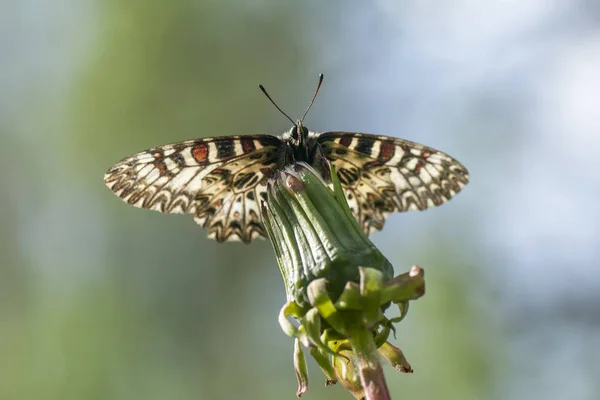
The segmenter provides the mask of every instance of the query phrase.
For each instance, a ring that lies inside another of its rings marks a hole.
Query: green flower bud
[[[393,267],[362,231],[348,207],[343,190],[332,167],[322,166],[320,173],[305,163],[297,163],[280,172],[269,182],[267,201],[262,204],[265,226],[275,251],[286,289],[287,302],[281,310],[279,321],[285,333],[296,338],[294,349],[294,366],[299,384],[298,397],[307,391],[308,377],[302,345],[310,349],[310,353],[326,375],[328,384],[339,382],[357,398],[383,399],[390,398],[379,361],[379,355],[400,371],[413,372],[401,351],[387,342],[390,332],[394,330],[392,324],[404,318],[408,308],[408,301],[416,299],[424,294],[423,270],[414,266],[410,272],[394,278]],[[401,312],[400,318],[389,320],[383,312],[392,303],[397,304]],[[323,176],[331,179],[331,185],[324,181]]]

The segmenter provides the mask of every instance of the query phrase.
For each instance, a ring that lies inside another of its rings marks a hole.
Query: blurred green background
[[[385,369],[393,399],[600,398],[600,276],[598,272],[600,220],[597,147],[600,142],[598,115],[600,84],[600,9],[592,1],[470,2],[422,1],[325,2],[229,1],[6,0],[0,3],[0,223],[0,399],[293,399],[296,387],[292,364],[292,340],[281,332],[276,316],[286,296],[270,243],[217,244],[188,216],[168,216],[123,205],[102,183],[103,172],[123,157],[156,145],[198,137],[251,133],[279,134],[290,127],[257,89],[260,82],[293,118],[304,112],[321,71],[325,74],[324,86],[305,124],[314,131],[342,130],[378,133],[406,138],[444,150],[464,163],[472,173],[472,182],[456,199],[438,209],[392,216],[373,240],[401,273],[417,263],[427,271],[427,292],[398,327],[397,341],[416,371],[412,376]],[[324,377],[313,362],[308,399],[351,399],[341,387],[323,388]]]

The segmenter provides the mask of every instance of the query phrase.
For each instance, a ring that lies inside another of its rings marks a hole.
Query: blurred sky
[[[600,160],[593,149],[600,144],[600,4],[589,0],[471,1],[397,1],[302,3],[179,0],[169,3],[132,1],[6,0],[0,3],[0,134],[1,145],[0,250],[0,399],[69,398],[293,398],[296,389],[291,363],[292,341],[279,330],[275,317],[286,296],[269,243],[218,245],[188,217],[167,216],[126,206],[104,188],[102,173],[122,157],[152,146],[195,137],[250,133],[278,134],[290,127],[255,87],[262,82],[283,109],[295,118],[309,102],[319,72],[325,73],[325,84],[305,123],[313,131],[343,130],[386,134],[420,142],[445,151],[460,160],[471,172],[471,182],[461,194],[440,209],[390,216],[385,228],[372,238],[400,273],[417,263],[427,270],[428,294],[413,306],[398,331],[399,341],[416,371],[411,377],[386,373],[394,397],[482,399],[494,398],[599,399],[600,362],[600,208],[598,204]],[[351,398],[339,388],[323,388],[321,372],[311,365],[312,386],[305,398]]]

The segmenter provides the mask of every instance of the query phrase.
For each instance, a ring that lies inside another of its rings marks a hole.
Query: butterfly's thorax
[[[278,167],[282,168],[293,163],[303,161],[312,165],[316,155],[321,153],[321,148],[317,141],[318,134],[308,130],[308,128],[302,125],[301,121],[298,121],[296,125],[292,127],[289,131],[283,134],[281,138],[285,144],[284,150],[278,160]]]

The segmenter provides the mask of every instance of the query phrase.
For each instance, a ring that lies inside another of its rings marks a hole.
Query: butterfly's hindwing
[[[214,238],[218,241],[239,239],[246,243],[259,236],[266,237],[260,214],[260,201],[266,199],[266,182],[276,165],[276,148],[268,147],[260,151],[253,151],[252,156],[236,159],[214,169],[203,178],[203,190],[196,195],[195,200],[199,205],[195,217],[196,222],[209,230],[209,237]]]
[[[422,210],[442,204],[450,199],[468,183],[469,178],[468,171],[457,161],[446,154],[429,147],[405,140],[390,137],[358,133],[340,132],[327,132],[316,137],[325,155],[334,165],[352,211],[367,234],[382,228],[388,215],[395,211]]]
[[[240,240],[247,243],[257,236],[265,236],[259,212],[259,199],[265,195],[265,182],[276,162],[277,153],[283,142],[275,136],[263,135],[248,135],[192,140],[153,148],[124,159],[109,170],[104,177],[107,186],[126,202],[135,206],[170,213],[193,213],[198,223],[209,229],[209,235],[219,241]]]

